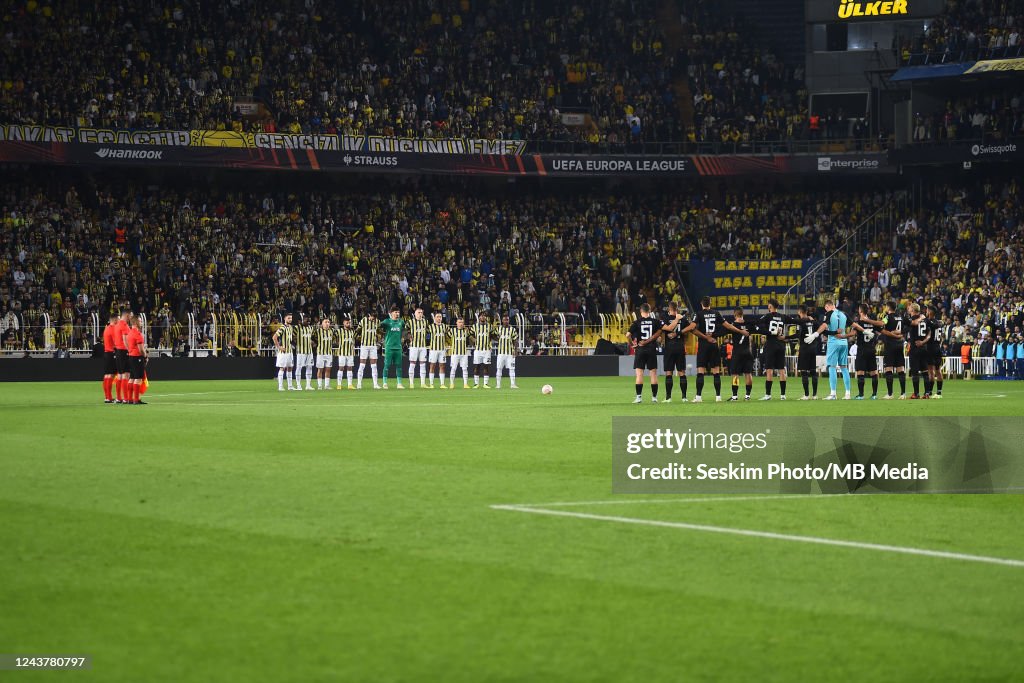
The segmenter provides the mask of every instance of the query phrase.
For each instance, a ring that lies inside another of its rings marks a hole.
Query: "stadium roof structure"
[[[889,79],[894,82],[911,82],[950,78],[982,77],[987,78],[998,76],[1018,78],[1024,76],[1024,58],[1017,59],[985,60],[947,64],[936,64],[909,66],[898,69]]]

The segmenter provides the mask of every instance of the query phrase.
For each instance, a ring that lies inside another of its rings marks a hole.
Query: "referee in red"
[[[111,312],[108,323],[103,332],[104,358],[104,370],[103,381],[104,403],[111,404],[115,402],[112,392],[116,379],[115,341],[114,337],[116,324],[118,317],[116,313]],[[118,397],[120,397],[120,389],[118,389]]]
[[[128,365],[130,378],[128,384],[128,403],[137,405],[146,404],[139,399],[145,370],[146,349],[145,340],[140,328],[140,317],[132,315],[131,320],[131,327],[126,338]]]
[[[130,398],[129,393],[129,375],[127,345],[127,339],[130,329],[128,323],[129,314],[128,310],[122,310],[118,319],[113,333],[115,352],[115,367],[117,375],[115,382],[117,393],[117,403],[128,403]]]

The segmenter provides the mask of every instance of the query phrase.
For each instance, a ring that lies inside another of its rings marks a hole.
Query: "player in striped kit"
[[[501,388],[502,370],[507,368],[509,375],[512,389],[517,389],[515,367],[515,358],[517,350],[518,330],[510,324],[510,318],[507,314],[501,317],[501,325],[497,327],[496,333],[498,339],[496,373],[496,388]]]
[[[463,389],[469,389],[468,364],[468,356],[467,352],[469,329],[465,327],[464,317],[460,316],[456,320],[456,325],[448,331],[448,336],[451,348],[450,383],[449,388],[454,388],[457,370],[461,368],[463,380]]]
[[[433,321],[428,327],[429,337],[429,363],[427,388],[433,388],[435,373],[439,371],[440,379],[439,388],[444,389],[448,388],[445,384],[445,355],[449,326],[443,322],[441,313],[433,313]]]
[[[284,315],[284,324],[275,331],[272,339],[277,352],[276,366],[278,370],[278,379],[279,391],[284,391],[284,382],[287,377],[287,390],[294,390],[293,384],[294,368],[293,361],[295,346],[295,337],[292,322],[293,317],[291,313]]]
[[[314,357],[313,351],[314,337],[316,329],[314,325],[308,324],[302,324],[298,326],[296,342],[296,366],[297,370],[296,385],[296,390],[302,390],[302,377],[305,376],[306,382],[305,390],[313,390],[312,381]]]
[[[334,331],[330,319],[324,318],[316,334],[316,350],[317,390],[330,389],[330,377],[334,355]]]
[[[336,338],[337,345],[336,352],[338,359],[337,390],[342,389],[342,374],[347,380],[347,388],[351,390],[355,389],[353,382],[355,372],[354,365],[355,331],[352,327],[352,321],[350,315],[344,314],[342,325],[337,331]]]
[[[474,342],[473,362],[474,374],[474,388],[480,388],[480,375],[483,374],[483,387],[489,390],[488,373],[490,361],[492,327],[488,320],[488,315],[482,311],[478,316],[478,322],[473,325],[471,332]]]
[[[360,320],[357,331],[360,336],[359,364],[356,389],[360,389],[366,365],[370,365],[374,389],[379,389],[377,362],[378,350],[377,345],[379,328],[380,324],[373,312],[370,312]]]
[[[426,387],[427,365],[427,335],[428,321],[424,316],[423,309],[418,307],[415,311],[413,317],[409,322],[409,364],[408,375],[411,388],[415,385],[416,365],[419,364],[420,384],[421,388]]]

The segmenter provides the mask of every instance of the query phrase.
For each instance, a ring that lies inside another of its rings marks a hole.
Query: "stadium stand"
[[[76,1],[48,5],[30,1],[6,11],[0,47],[0,122],[126,129],[234,130],[530,140],[539,144],[581,144],[596,152],[634,143],[672,143],[674,151],[749,152],[754,141],[839,140],[855,133],[841,113],[810,117],[802,67],[773,55],[729,3],[625,0],[477,3],[466,0],[356,1],[336,6],[312,0],[97,4]],[[5,235],[0,256],[0,339],[5,348],[53,346],[36,332],[45,316],[61,345],[85,346],[88,317],[122,304],[147,313],[156,341],[179,347],[185,322],[195,319],[209,338],[212,312],[273,318],[288,309],[315,315],[430,302],[449,316],[487,308],[544,317],[567,313],[598,326],[614,341],[621,340],[636,303],[684,299],[686,274],[678,266],[690,259],[796,258],[828,255],[891,190],[879,184],[753,189],[739,184],[608,188],[538,185],[510,192],[461,180],[348,181],[335,191],[284,183],[276,190],[253,189],[243,182],[149,182],[138,178],[9,170],[0,197]],[[940,306],[950,328],[949,343],[1014,338],[1021,317],[1018,186],[1002,178],[983,185],[930,184],[892,244],[877,242],[836,284],[835,292],[852,301],[923,298]],[[955,2],[906,53],[951,60],[1014,57],[1024,10],[1020,0]],[[971,93],[952,91],[942,110],[915,116],[912,143],[1013,139],[1024,125],[1020,88],[984,89]],[[549,328],[591,347],[595,332],[553,320]]]
[[[949,0],[944,13],[930,22],[926,30],[914,38],[902,41],[900,45],[900,56],[903,63],[910,65],[953,63],[977,60],[1017,58],[1023,56],[1020,32],[1024,22],[1024,3],[1019,0]]]
[[[1021,93],[1018,88],[1006,93],[1000,89],[973,96],[950,98],[942,110],[930,115],[916,114],[913,126],[913,143],[925,143],[933,141],[977,140],[981,139],[996,140],[1018,137],[1024,132],[1024,110],[1021,106]]]
[[[239,191],[236,187],[191,189],[156,188],[127,181],[97,185],[59,175],[29,183],[6,182],[2,198],[5,245],[0,259],[0,332],[7,348],[43,347],[46,340],[27,336],[48,315],[62,342],[77,349],[87,345],[88,316],[123,304],[148,315],[155,346],[177,342],[189,317],[208,326],[210,313],[261,314],[269,321],[288,309],[314,316],[375,309],[382,314],[391,303],[432,305],[449,317],[482,309],[533,315],[573,314],[619,340],[634,306],[641,302],[682,301],[677,264],[696,259],[821,256],[840,243],[859,220],[886,201],[882,192],[731,192],[714,201],[703,197],[627,191],[616,194],[538,191],[511,197],[468,189],[462,181],[425,183],[415,192],[399,187],[311,193]],[[834,294],[849,301],[923,300],[937,305],[950,326],[949,343],[1015,333],[1024,315],[1020,284],[1021,255],[1014,239],[1022,211],[1017,181],[965,189],[947,186],[932,187],[919,213],[899,226],[895,241],[871,244],[858,267],[837,281]],[[574,342],[593,342],[593,330],[566,330]]]
[[[959,357],[961,344],[967,343],[975,347],[975,355],[992,356],[991,349],[982,350],[984,343],[1024,343],[1021,330],[1024,325],[1024,288],[1021,280],[1024,264],[1019,235],[1023,206],[1018,179],[1002,182],[989,181],[955,186],[946,184],[927,188],[918,212],[900,225],[893,236],[880,240],[866,249],[857,268],[837,283],[836,294],[840,300],[871,303],[875,308],[889,299],[905,303],[920,301],[936,307],[943,326],[944,356]]]
[[[756,140],[770,141],[809,138],[813,132],[808,128],[807,94],[803,87],[803,66],[787,65],[751,38],[753,31],[742,23],[742,17],[731,12],[721,3],[702,3],[683,7],[688,85],[693,105],[693,119],[687,138],[695,142],[716,142],[740,148]]]
[[[84,1],[41,6],[31,1],[11,13],[0,51],[5,65],[0,82],[0,109],[6,122],[132,129],[198,129],[396,135],[412,137],[466,137],[605,142],[681,139],[664,45],[650,0],[588,2],[471,3],[467,0],[326,3],[309,0],[237,0],[221,3],[178,2],[172,6],[133,3],[98,6]],[[586,111],[586,121],[569,127],[562,121],[561,111]],[[102,33],[105,50],[94,49]]]

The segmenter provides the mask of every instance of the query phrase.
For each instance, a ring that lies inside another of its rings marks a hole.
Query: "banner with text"
[[[890,157],[894,164],[910,165],[961,164],[965,162],[1019,162],[1024,159],[1024,138],[1019,137],[1008,139],[946,145],[914,144],[891,150]]]
[[[426,154],[486,154],[519,156],[525,152],[527,142],[520,140],[493,140],[466,138],[413,138],[355,135],[270,133],[206,130],[173,131],[169,130],[137,130],[139,131],[12,124],[0,126],[0,141],[35,142],[79,142],[119,146],[128,145],[177,146],[365,152],[408,152]]]
[[[689,267],[691,290],[697,299],[706,296],[710,297],[712,308],[731,309],[737,307],[763,307],[773,298],[781,304],[800,304],[792,294],[792,300],[787,302],[783,300],[787,291],[801,279],[820,259],[783,259],[779,260],[690,260]]]
[[[339,172],[384,172],[441,174],[572,177],[685,177],[816,174],[825,170],[844,173],[872,174],[892,172],[883,155],[855,154],[841,159],[834,155],[825,161],[814,155],[720,155],[679,155],[675,156],[526,154],[444,151],[424,148],[447,141],[406,141],[399,144],[395,139],[369,138],[367,151],[348,150],[346,139],[333,136],[287,136],[197,131],[182,134],[171,131],[128,132],[120,131],[90,131],[19,126],[0,128],[0,161],[48,164],[271,169]],[[475,142],[469,141],[462,148],[477,149]]]

